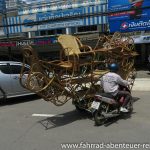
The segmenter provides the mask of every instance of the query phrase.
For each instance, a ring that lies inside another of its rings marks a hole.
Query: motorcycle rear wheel
[[[84,111],[85,111],[85,110],[77,105],[75,105],[76,110],[81,113]]]
[[[99,110],[94,113],[94,117],[95,125],[98,126],[103,125],[105,123],[106,119],[102,114],[100,110]]]

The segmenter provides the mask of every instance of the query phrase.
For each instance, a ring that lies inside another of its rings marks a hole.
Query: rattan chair
[[[61,35],[58,37],[58,41],[62,47],[62,50],[60,54],[60,58],[62,59],[66,58],[75,65],[72,66],[76,66],[76,70],[77,70],[81,67],[79,66],[91,65],[94,59],[95,55],[95,53],[90,46],[86,45],[83,45],[80,40],[76,37],[71,35],[69,35],[63,34],[65,35]]]

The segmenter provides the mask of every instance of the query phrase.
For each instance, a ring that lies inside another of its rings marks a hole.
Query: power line
[[[66,21],[71,19],[72,20],[82,18],[82,19],[86,17],[90,17],[103,16],[109,16],[107,15],[118,13],[130,11],[130,10],[114,11],[108,12],[107,8],[105,12],[94,13],[94,14],[92,13],[88,14],[90,13],[85,14],[72,16],[64,17],[49,19],[38,21],[31,22],[25,23],[16,24],[0,25],[0,27],[6,27],[17,26],[24,25],[28,26],[39,25],[47,23],[50,23],[50,21],[53,23],[55,23],[55,21]],[[140,9],[149,9],[150,7],[150,6],[148,6],[146,7]],[[134,9],[132,9],[132,11],[135,10],[140,10],[136,8]]]
[[[4,25],[0,26],[1,27],[6,27],[17,26],[24,25],[28,26],[39,25],[47,23],[50,23],[50,21],[54,23],[56,22],[54,21],[64,21],[77,19],[81,18],[79,19],[87,17],[103,16],[107,16],[109,14],[106,12],[102,12],[100,13],[93,13],[95,14],[92,13],[88,14],[90,13],[85,14],[72,16],[64,17],[49,19],[45,20],[37,21],[26,23],[14,24],[8,25]]]
[[[65,0],[60,0],[62,1],[58,0],[57,0],[50,2],[46,2],[42,1],[41,3],[34,3],[28,4],[22,3],[18,1],[16,7],[13,8],[17,10],[16,11],[30,10],[33,9],[45,7],[51,7],[61,5],[65,4],[63,5],[68,4],[68,5],[71,4],[80,4],[85,3],[81,0],[82,1],[77,1],[77,2],[74,0],[71,1],[73,2],[69,3],[69,2]],[[107,4],[107,0],[104,0],[104,2],[100,2],[99,0],[100,4],[100,5],[105,4]],[[13,9],[12,7],[11,9]]]

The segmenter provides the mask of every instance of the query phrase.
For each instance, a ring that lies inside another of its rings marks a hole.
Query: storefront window
[[[48,31],[48,35],[54,35],[55,34],[55,30],[48,30],[47,33]]]
[[[77,31],[80,32],[84,32],[97,31],[97,25],[94,25],[90,26],[86,26],[78,27]]]
[[[62,29],[58,29],[56,30],[57,34],[62,34],[62,32],[63,34]]]
[[[46,35],[46,31],[40,31],[40,34],[41,36]]]

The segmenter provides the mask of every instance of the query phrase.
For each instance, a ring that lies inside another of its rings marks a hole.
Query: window
[[[48,35],[54,35],[55,34],[55,30],[48,30]]]
[[[10,69],[9,65],[0,65],[0,69],[2,73],[6,74],[10,74]]]
[[[18,65],[11,65],[11,74],[20,74],[21,72],[21,70],[22,66]],[[29,69],[25,67],[24,71],[29,71]]]
[[[102,24],[98,25],[98,31],[101,33],[107,33],[108,31],[108,25],[106,24]]]
[[[58,29],[56,30],[57,34],[62,34],[63,33],[62,29]]]
[[[97,26],[95,25],[91,25],[93,26],[86,26],[78,27],[78,32],[86,32],[93,31],[97,31]]]
[[[40,34],[41,36],[46,35],[46,31],[40,31]]]

